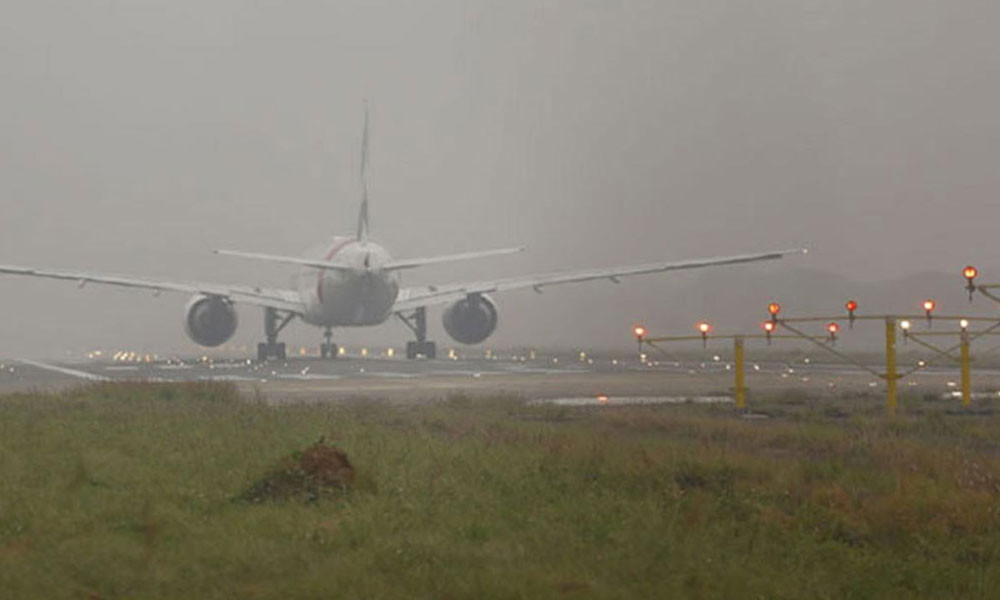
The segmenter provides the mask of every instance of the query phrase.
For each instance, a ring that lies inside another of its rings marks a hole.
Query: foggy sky
[[[954,272],[968,262],[1000,265],[997,243],[1000,137],[1000,46],[995,31],[1000,5],[985,0],[950,3],[923,0],[710,2],[578,0],[281,2],[218,0],[0,1],[0,263],[85,269],[165,278],[273,285],[288,284],[288,269],[209,255],[216,246],[294,255],[330,235],[353,230],[358,202],[358,148],[364,100],[372,102],[371,213],[373,235],[399,258],[525,244],[523,255],[431,268],[407,275],[411,284],[807,246],[813,251],[794,265],[867,281],[929,271]],[[93,346],[195,350],[180,328],[185,298],[1,277],[0,356],[52,356]],[[616,332],[637,317],[669,322],[672,308],[661,300],[698,287],[696,275],[669,275],[504,295],[494,346],[518,344],[629,346]],[[375,329],[339,331],[342,343],[402,343],[409,332],[392,321]],[[261,338],[260,309],[243,308],[235,344]],[[292,344],[317,345],[321,332],[296,323],[285,338]],[[747,267],[773,280],[788,264]],[[431,336],[447,343],[434,310]]]

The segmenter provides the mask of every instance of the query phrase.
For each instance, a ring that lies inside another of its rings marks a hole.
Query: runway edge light
[[[839,333],[839,325],[835,322],[830,322],[826,327],[826,329],[829,334],[831,342],[836,342],[838,331]]]

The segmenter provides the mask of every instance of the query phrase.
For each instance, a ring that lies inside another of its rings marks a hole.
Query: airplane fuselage
[[[302,318],[307,323],[323,327],[364,326],[381,324],[390,317],[399,292],[399,277],[397,272],[382,269],[391,260],[388,251],[377,243],[339,236],[309,254],[308,258],[320,258],[340,268],[335,270],[303,268],[298,275],[297,287],[306,308]]]

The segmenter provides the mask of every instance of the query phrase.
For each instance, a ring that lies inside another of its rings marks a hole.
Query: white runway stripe
[[[733,398],[728,396],[673,396],[651,397],[622,397],[595,396],[591,397],[580,397],[531,400],[528,405],[552,404],[559,406],[609,406],[663,404],[717,404],[722,403],[726,404],[734,402]]]
[[[26,359],[18,359],[21,363],[38,368],[55,372],[83,379],[94,381],[110,381],[110,378],[82,371],[39,362]]]

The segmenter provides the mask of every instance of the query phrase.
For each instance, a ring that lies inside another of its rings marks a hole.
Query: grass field
[[[756,402],[772,419],[744,420],[722,405],[581,409],[528,406],[514,398],[458,399],[435,405],[402,407],[364,401],[333,405],[269,406],[221,384],[158,385],[124,384],[86,387],[57,395],[15,395],[0,398],[0,598],[899,598],[1000,598],[1000,416],[951,414],[945,401],[910,399],[903,416],[888,421],[877,401],[826,406],[795,395]],[[314,496],[249,502],[245,493],[285,460],[323,437],[345,452],[356,470],[353,486]]]

